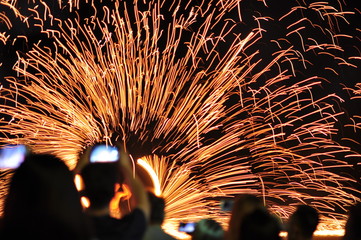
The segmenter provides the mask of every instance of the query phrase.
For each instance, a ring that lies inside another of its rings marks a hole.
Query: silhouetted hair
[[[102,208],[109,205],[109,203],[114,196],[115,192],[115,185],[118,181],[119,177],[119,172],[116,167],[113,163],[92,163],[85,166],[81,172],[81,174],[84,184],[84,193],[86,197],[90,200],[90,208],[97,209]]]
[[[361,238],[361,202],[358,202],[358,203],[350,208],[348,215],[348,219],[346,223],[345,230],[345,234],[343,240],[360,240]]]
[[[216,221],[212,219],[203,219],[196,223],[196,225],[195,230],[192,235],[192,240],[222,240],[224,237],[224,231],[221,225]]]
[[[297,225],[303,238],[312,238],[313,234],[316,229],[319,222],[319,216],[317,210],[310,206],[306,205],[299,205],[296,210],[291,216],[291,220],[293,221],[293,224],[297,224]]]
[[[4,210],[3,234],[5,239],[19,239],[24,237],[27,239],[90,239],[90,231],[87,225],[78,194],[73,180],[73,176],[66,165],[59,159],[51,155],[29,155],[15,172],[11,180],[10,185],[9,192],[5,201]]]
[[[160,197],[157,197],[154,193],[150,192],[148,192],[148,198],[150,202],[151,208],[150,223],[153,224],[162,224],[164,220],[165,216],[165,202],[164,198]]]
[[[280,234],[281,228],[279,221],[265,209],[256,209],[251,213],[245,216],[242,222],[240,230],[240,235],[238,240],[281,240]]]

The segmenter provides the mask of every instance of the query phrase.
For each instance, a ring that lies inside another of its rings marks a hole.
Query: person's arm
[[[119,166],[120,164],[120,170],[122,171],[125,181],[129,186],[136,202],[136,207],[143,211],[147,221],[149,221],[150,215],[150,205],[145,187],[136,174],[133,176],[132,166],[131,159],[130,159],[128,154],[125,152],[123,147],[119,147],[120,155]]]

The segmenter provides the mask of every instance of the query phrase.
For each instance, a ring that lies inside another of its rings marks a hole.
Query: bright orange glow
[[[165,231],[169,234],[173,236],[177,239],[191,239],[191,236],[189,234],[183,233],[173,229],[165,229]]]
[[[81,201],[82,205],[84,208],[88,208],[90,206],[90,202],[89,199],[83,196],[82,198],[81,196]]]
[[[123,213],[122,214],[122,209],[120,209],[120,201],[129,201],[132,195],[132,194],[128,186],[125,184],[122,185],[122,191],[119,191],[120,187],[120,184],[116,184],[115,189],[115,194],[109,205],[111,216],[118,218],[120,218]],[[128,205],[128,209],[123,209],[123,211],[129,212],[131,208]]]
[[[321,230],[315,231],[314,235],[319,236],[344,236],[345,231],[342,229],[338,230]]]
[[[83,190],[84,186],[81,176],[78,174],[76,174],[74,178],[74,182],[77,189],[79,191]]]
[[[151,166],[145,161],[141,159],[138,159],[137,162],[137,164],[147,171],[147,172],[151,178],[154,188],[154,194],[157,196],[161,196],[162,192],[161,193],[161,188],[159,180],[157,175]]]
[[[343,230],[316,230],[314,233],[315,236],[338,236],[340,237],[344,235],[345,231]],[[287,232],[282,232],[281,231],[280,236],[285,237],[287,237]]]

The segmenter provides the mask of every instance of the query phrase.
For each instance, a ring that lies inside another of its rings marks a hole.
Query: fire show
[[[215,218],[226,230],[231,213],[220,209],[219,202],[223,199],[231,199],[240,194],[251,194],[259,197],[267,208],[282,221],[290,216],[298,204],[308,204],[320,213],[320,223],[317,229],[320,233],[342,231],[346,224],[348,208],[361,201],[361,80],[361,40],[360,11],[352,0],[323,2],[311,0],[216,0],[212,1],[158,0],[131,1],[117,0],[53,0],[0,0],[0,144],[23,144],[40,154],[52,154],[64,161],[71,170],[76,168],[80,157],[88,147],[101,143],[111,145],[122,144],[154,193],[164,197],[166,204],[163,228],[166,232],[179,238],[187,238],[177,231],[180,221],[198,221],[204,218]],[[0,207],[2,211],[12,175],[11,171],[1,170]]]

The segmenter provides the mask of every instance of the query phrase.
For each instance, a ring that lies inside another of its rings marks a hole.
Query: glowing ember
[[[243,193],[252,193],[262,197],[271,210],[282,218],[287,218],[297,203],[307,203],[317,208],[322,214],[321,230],[341,229],[344,223],[346,208],[360,200],[360,181],[355,173],[360,167],[360,148],[356,144],[361,122],[357,112],[347,113],[345,104],[360,100],[360,83],[342,82],[343,72],[358,70],[360,56],[357,47],[361,38],[354,38],[348,32],[353,27],[347,20],[360,12],[356,9],[351,9],[342,3],[310,2],[292,6],[288,3],[276,12],[272,12],[275,3],[257,1],[253,7],[246,0],[206,1],[198,5],[164,0],[135,5],[115,0],[101,6],[93,2],[67,1],[51,8],[43,1],[30,0],[28,5],[22,6],[16,1],[1,0],[0,5],[4,11],[0,13],[0,21],[6,22],[6,28],[0,31],[0,41],[11,54],[3,57],[0,71],[7,76],[1,95],[0,109],[4,117],[0,122],[1,143],[25,143],[40,153],[54,153],[73,167],[81,151],[87,146],[100,141],[124,141],[133,156],[141,157],[159,188],[167,203],[165,229],[174,234],[180,220],[196,221],[205,217],[214,217],[226,225],[229,215],[219,210],[218,198]],[[349,40],[358,41],[349,49],[342,43]],[[12,72],[6,67],[14,63]],[[11,63],[10,57],[18,60]]]

